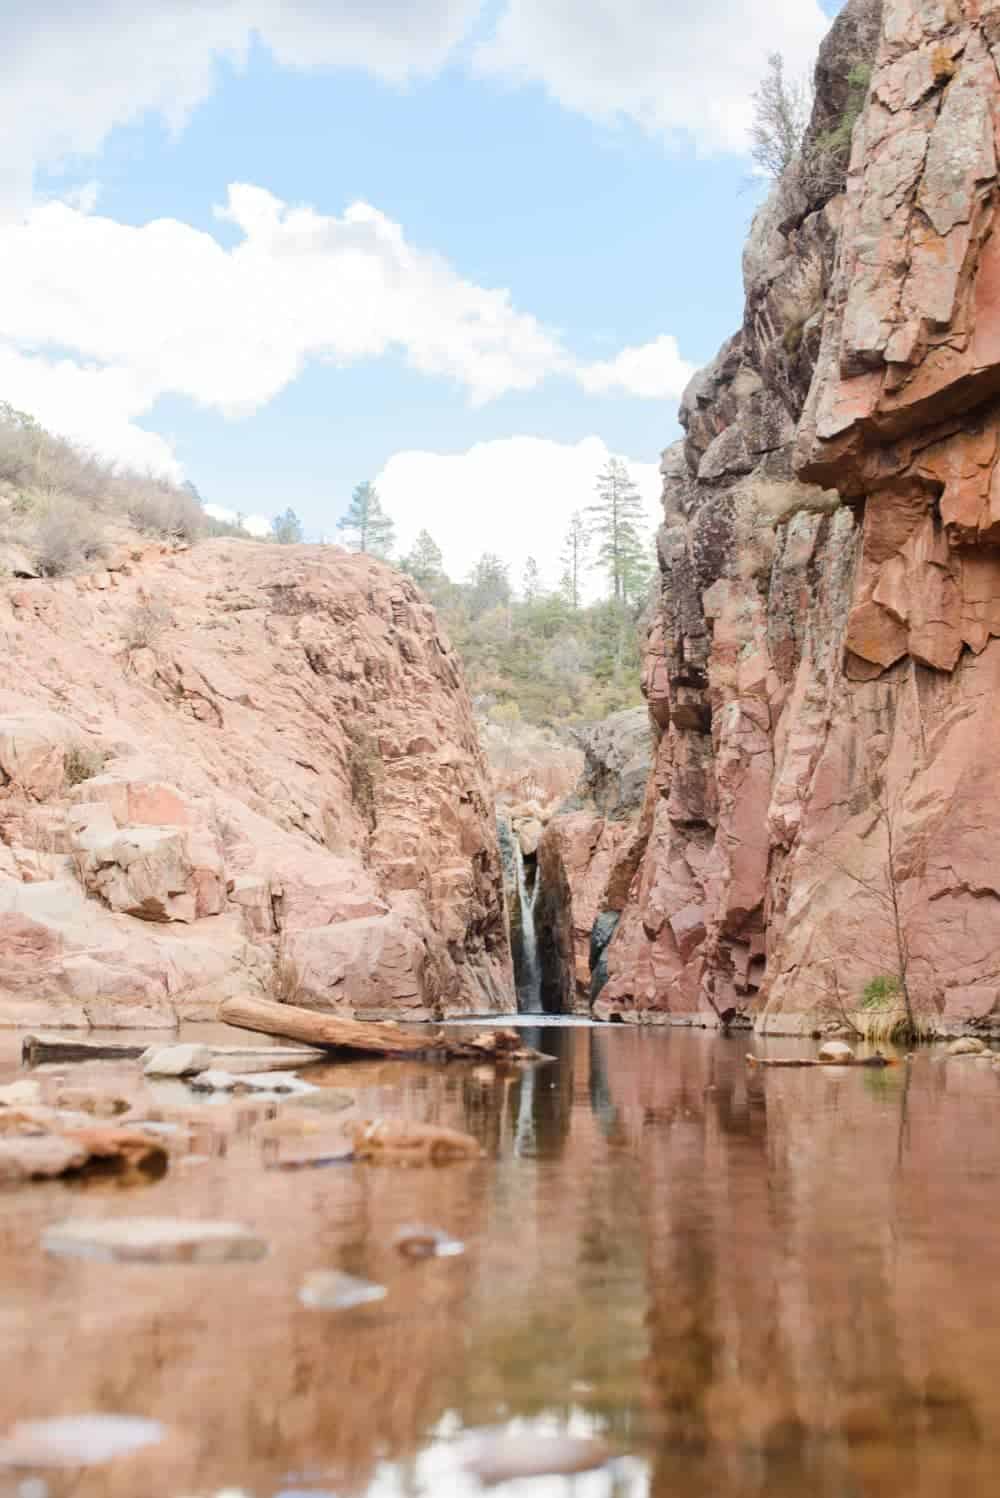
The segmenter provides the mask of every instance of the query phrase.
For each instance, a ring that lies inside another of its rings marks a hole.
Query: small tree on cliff
[[[768,55],[766,72],[758,88],[753,95],[753,121],[750,132],[751,156],[763,173],[776,180],[782,176],[801,149],[811,112],[811,91],[806,84],[788,79],[782,54],[775,52]]]
[[[580,511],[575,511],[571,517],[561,555],[563,570],[561,581],[561,591],[570,608],[575,611],[580,608],[582,583],[585,572],[589,570],[588,555],[590,539],[588,529]]]
[[[295,512],[289,507],[286,511],[272,519],[271,528],[274,540],[281,544],[294,544],[301,543],[303,539],[303,531],[301,523]]]
[[[592,533],[598,541],[597,564],[605,570],[610,586],[611,599],[623,606],[636,598],[649,577],[649,563],[643,565],[644,549],[641,532],[644,515],[642,500],[625,464],[617,458],[611,458],[597,478],[597,502],[588,507],[587,514],[592,517]]]
[[[441,550],[425,528],[420,530],[410,552],[400,562],[401,569],[412,577],[422,589],[430,590],[444,582],[446,578]]]
[[[384,558],[390,554],[394,542],[395,528],[391,518],[384,512],[377,489],[368,480],[355,487],[348,510],[337,522],[337,529],[347,534],[349,544],[353,550]]]

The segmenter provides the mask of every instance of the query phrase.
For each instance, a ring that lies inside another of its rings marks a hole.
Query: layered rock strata
[[[658,537],[662,595],[646,653],[645,688],[659,736],[648,845],[608,957],[611,978],[597,1005],[603,1016],[707,1018],[732,1008],[750,1010],[764,1029],[812,1027],[820,1016],[858,1008],[905,976],[915,1009],[939,1029],[986,1021],[1000,1001],[1000,799],[1000,237],[993,230],[999,202],[1000,6],[973,1],[885,0],[878,46],[864,56],[877,6],[852,0],[833,27],[820,59],[816,117],[803,166],[792,170],[757,217],[745,255],[745,325],[688,388],[681,411],[686,440],[663,455],[665,524]],[[869,61],[873,69],[842,192],[817,194],[808,161]]]
[[[0,693],[0,1024],[169,1025],[181,1017],[213,1018],[219,1000],[234,993],[263,992],[345,1014],[417,1018],[515,1007],[490,790],[459,665],[430,608],[410,582],[382,564],[328,547],[283,547],[214,540],[180,552],[139,546],[112,559],[112,570],[60,581],[20,580],[0,591],[0,642],[6,666]]]

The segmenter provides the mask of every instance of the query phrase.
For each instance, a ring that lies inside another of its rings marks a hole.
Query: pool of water
[[[417,1169],[355,1163],[288,1170],[304,1139],[281,1133],[281,1111],[297,1104],[198,1104],[198,1124],[161,1181],[140,1188],[56,1183],[0,1190],[0,1423],[103,1412],[158,1420],[171,1432],[161,1444],[89,1471],[0,1474],[0,1493],[32,1498],[205,1498],[228,1488],[253,1497],[450,1498],[479,1490],[457,1461],[465,1434],[482,1426],[598,1433],[618,1458],[601,1473],[515,1482],[495,1490],[507,1498],[719,1498],[963,1498],[1000,1489],[1000,1320],[995,1309],[1000,1173],[997,1148],[1000,1077],[989,1064],[925,1052],[888,1070],[748,1070],[744,1054],[757,1042],[691,1031],[540,1027],[527,1035],[555,1063],[516,1074],[479,1066],[364,1061],[312,1070],[309,1079],[352,1091],[356,1115],[448,1124],[473,1132],[485,1150],[481,1161]],[[238,1220],[266,1237],[271,1251],[262,1261],[208,1266],[129,1266],[46,1257],[39,1245],[45,1227],[68,1216],[137,1214]],[[191,1098],[183,1082],[148,1087],[130,1062],[61,1067],[72,1085],[97,1085],[181,1114]],[[306,1309],[297,1297],[306,1274],[336,1268],[386,1286],[385,1299],[344,1311]],[[436,1226],[466,1245],[460,1256],[409,1262],[393,1244],[396,1230],[412,1222]],[[0,1039],[0,1084],[19,1075],[16,1037]],[[796,1042],[771,1042],[771,1054],[795,1054]],[[321,1113],[332,1134],[344,1121]]]

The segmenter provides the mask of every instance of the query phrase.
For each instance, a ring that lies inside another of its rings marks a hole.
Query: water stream
[[[258,1498],[482,1498],[457,1458],[470,1430],[483,1426],[596,1432],[609,1442],[617,1465],[573,1480],[558,1477],[497,1488],[500,1498],[955,1498],[996,1492],[1000,1458],[1000,1323],[996,1311],[996,1244],[1000,1235],[999,1076],[989,1063],[925,1052],[886,1071],[748,1070],[743,1055],[763,1042],[685,1031],[537,1026],[530,1038],[555,1059],[532,1072],[383,1060],[316,1067],[310,1079],[352,1093],[355,1117],[433,1121],[473,1132],[484,1155],[464,1164],[417,1169],[344,1162],[319,1169],[284,1168],[308,1150],[330,1154],[297,1101],[275,1106],[271,1123],[253,1103],[195,1104],[196,1130],[176,1134],[169,1173],[151,1186],[41,1184],[0,1189],[0,1345],[10,1375],[0,1388],[0,1435],[11,1421],[105,1414],[160,1421],[168,1439],[92,1471],[0,1471],[0,1498],[45,1493],[50,1498],[212,1498],[226,1490]],[[136,1215],[235,1220],[267,1238],[269,1254],[256,1262],[198,1265],[116,1264],[47,1257],[40,1244],[46,1228],[69,1217]],[[94,1063],[37,1073],[47,1087],[101,1088],[176,1118],[195,1098],[184,1082],[144,1083],[135,1063]],[[340,1312],[310,1309],[298,1298],[305,1276],[338,1269],[386,1287],[382,1300]],[[458,1257],[415,1261],[400,1254],[393,1239],[407,1223],[430,1224],[466,1245]],[[0,1037],[0,1085],[19,1077],[17,1037]],[[771,1054],[813,1051],[808,1043],[772,1041]]]

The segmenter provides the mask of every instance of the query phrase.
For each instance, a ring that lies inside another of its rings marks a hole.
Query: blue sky
[[[710,14],[687,0],[652,8],[646,0],[425,0],[417,16],[400,0],[243,0],[96,0],[82,24],[69,0],[37,0],[0,68],[0,259],[15,269],[0,287],[0,397],[35,410],[44,420],[116,457],[190,476],[210,503],[266,517],[292,504],[312,535],[330,534],[357,481],[376,478],[406,540],[427,522],[458,574],[482,548],[551,558],[570,510],[589,501],[590,473],[608,450],[628,459],[653,508],[658,452],[677,435],[676,398],[690,370],[709,358],[741,319],[740,251],[759,194],[744,151],[748,98],[768,50],[781,49],[803,71],[825,24],[816,0],[719,0]]]

